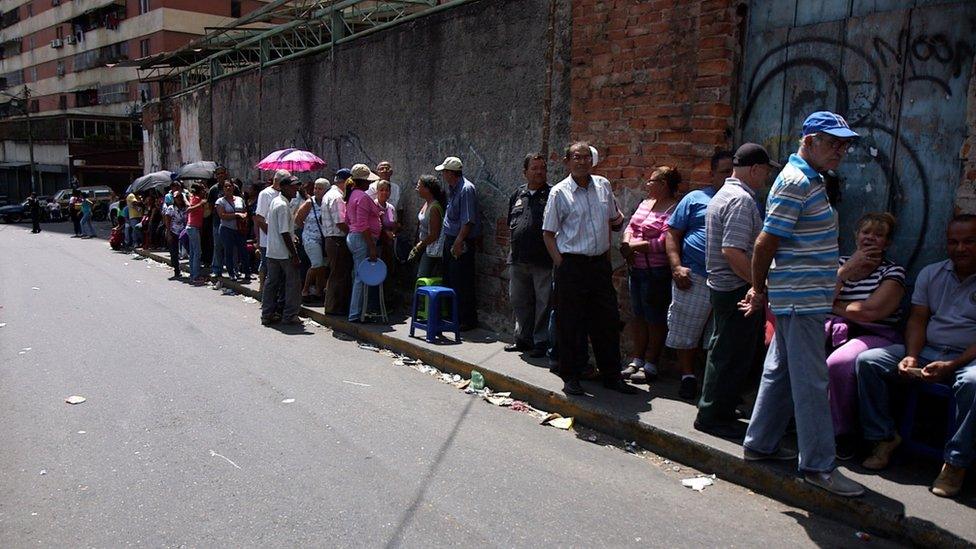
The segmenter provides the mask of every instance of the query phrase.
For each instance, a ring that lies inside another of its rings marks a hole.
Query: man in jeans
[[[291,176],[290,172],[286,170],[276,170],[271,185],[261,190],[257,198],[254,218],[254,222],[259,230],[259,248],[261,256],[259,267],[259,274],[260,290],[262,294],[267,274],[267,254],[268,228],[267,219],[272,201],[280,194],[280,181]],[[279,311],[283,305],[283,295],[279,294],[277,300]]]
[[[543,216],[549,195],[549,187],[546,182],[547,173],[545,157],[534,152],[526,156],[523,162],[523,170],[527,183],[516,190],[511,197],[509,203],[508,223],[511,235],[508,262],[510,266],[510,300],[515,316],[515,343],[506,346],[505,350],[511,352],[528,352],[530,357],[537,358],[544,356],[549,346],[548,329],[549,303],[552,284],[552,261],[546,249],[542,231]]]
[[[742,304],[746,316],[762,315],[767,298],[776,319],[776,335],[767,353],[760,387],[744,443],[745,460],[792,460],[797,453],[779,446],[791,416],[795,417],[799,450],[799,469],[807,482],[838,495],[850,497],[863,494],[865,488],[836,471],[834,433],[828,399],[828,372],[826,364],[824,325],[827,314],[831,312],[837,276],[838,255],[836,214],[828,202],[822,173],[838,168],[856,134],[842,117],[833,113],[822,111],[811,114],[804,123],[800,147],[776,179],[768,196],[766,217],[763,228],[755,243],[752,264],[752,286]]]
[[[281,193],[272,200],[266,218],[267,222],[267,273],[262,295],[262,308],[261,323],[266,326],[274,323],[277,306],[277,295],[284,294],[283,324],[302,324],[298,315],[300,305],[301,283],[299,275],[299,267],[301,263],[294,239],[294,221],[289,206],[289,201],[295,197],[299,184],[298,178],[289,175],[277,180]]]
[[[707,280],[712,308],[714,330],[711,339],[694,428],[724,438],[741,438],[744,430],[734,415],[742,392],[748,384],[750,370],[764,345],[764,315],[758,314],[745,317],[737,307],[751,285],[751,261],[753,244],[762,228],[763,220],[756,193],[765,186],[772,168],[782,167],[771,160],[766,150],[758,144],[748,143],[740,146],[734,155],[732,175],[709,202],[706,215],[706,254]]]
[[[949,433],[944,452],[944,465],[930,491],[939,497],[953,497],[960,493],[966,470],[976,456],[976,215],[959,215],[950,222],[947,232],[948,260],[929,265],[919,273],[912,298],[912,307],[905,334],[905,344],[865,351],[857,357],[857,369],[861,419],[865,439],[875,442],[873,454],[862,463],[866,469],[881,470],[887,466],[892,453],[901,442],[889,409],[888,382],[898,377],[929,383],[950,383],[955,403],[955,432]]]
[[[481,225],[478,203],[477,191],[472,182],[464,178],[462,161],[456,157],[448,157],[434,169],[441,173],[448,187],[448,199],[442,227],[445,235],[443,252],[444,270],[444,285],[454,290],[457,296],[461,330],[465,331],[477,328],[477,310],[475,280],[475,245],[480,237]]]

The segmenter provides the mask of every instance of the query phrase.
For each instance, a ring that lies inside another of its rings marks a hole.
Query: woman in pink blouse
[[[360,279],[359,266],[366,259],[372,262],[376,261],[378,253],[377,241],[381,233],[380,209],[377,203],[365,192],[371,181],[378,179],[365,164],[355,164],[351,170],[352,185],[347,188],[346,201],[346,221],[348,225],[347,244],[353,258],[354,281],[348,316],[350,322],[361,322],[363,318],[363,299],[364,285]]]
[[[641,202],[625,230],[620,250],[629,263],[629,287],[634,317],[631,322],[632,340],[632,360],[623,372],[624,378],[636,382],[648,382],[657,376],[657,363],[663,348],[667,330],[667,311],[671,298],[671,273],[665,251],[665,238],[667,221],[677,202],[675,194],[681,181],[680,173],[673,167],[663,166],[655,169],[645,183],[647,198]]]

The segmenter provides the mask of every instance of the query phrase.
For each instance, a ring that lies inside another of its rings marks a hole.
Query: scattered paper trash
[[[287,398],[285,399],[284,399],[280,402],[287,404],[294,403],[296,399],[292,398]]]
[[[871,535],[865,532],[859,531],[855,532],[855,537],[862,541],[868,542],[872,539]]]
[[[74,405],[82,403],[87,400],[85,397],[77,395],[73,395],[66,398],[65,401],[66,403]]]
[[[494,405],[503,407],[511,405],[515,400],[510,397],[510,393],[506,392],[502,393],[496,393],[492,394],[487,392],[486,393],[483,398],[490,403]]]
[[[357,346],[362,349],[374,352],[379,352],[380,350],[379,348],[373,345],[366,343],[361,343]]]
[[[695,491],[702,492],[705,488],[705,487],[714,485],[715,479],[715,474],[708,476],[702,475],[690,478],[683,479],[681,482],[683,486],[688,487]]]
[[[76,432],[79,434],[86,434],[86,431],[84,430],[80,430]]]
[[[229,288],[226,288],[222,290],[222,295],[227,295],[231,296],[236,295],[236,293],[233,289]]]
[[[41,289],[38,287],[32,287],[31,289],[35,291],[37,291]]]
[[[32,350],[32,348],[30,347],[26,347],[21,349],[23,350],[21,351],[27,352]]]
[[[6,325],[6,323],[0,323],[0,328],[5,327]]]
[[[557,413],[549,413],[540,423],[543,425],[549,425],[563,430],[567,430],[571,428],[573,424],[573,418],[565,418]]]
[[[41,475],[46,475],[47,473],[48,472],[44,469],[43,469],[38,473]]]
[[[343,383],[364,387],[371,387],[371,385],[363,383],[345,380],[342,380]]]
[[[254,298],[249,296],[246,296],[242,298],[242,302],[249,304],[255,303],[258,301]]]
[[[19,355],[23,355],[26,354],[26,351],[19,351],[18,353]]]
[[[627,441],[625,444],[625,450],[629,453],[636,454],[640,452],[641,448],[636,441]]]

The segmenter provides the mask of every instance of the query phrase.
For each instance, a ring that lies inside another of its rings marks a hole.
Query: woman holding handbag
[[[302,243],[310,262],[310,266],[305,278],[302,294],[302,303],[320,305],[324,302],[324,294],[327,282],[327,277],[325,245],[322,222],[322,200],[330,185],[329,179],[317,178],[314,183],[312,195],[301,204],[295,215],[296,227],[302,226]]]
[[[234,257],[236,253],[241,265],[243,273],[243,282],[248,283],[251,278],[251,271],[245,246],[245,236],[240,229],[247,230],[247,210],[243,198],[235,195],[235,184],[229,179],[224,181],[222,186],[223,194],[216,202],[214,208],[220,220],[218,235],[222,243],[223,263],[229,278],[236,280],[240,274],[237,269]]]
[[[418,223],[419,241],[408,256],[411,260],[419,255],[420,259],[418,266],[417,278],[424,278],[441,276],[441,260],[444,238],[442,227],[446,196],[437,178],[431,175],[422,175],[419,179],[415,188],[418,194],[425,202],[418,214]]]

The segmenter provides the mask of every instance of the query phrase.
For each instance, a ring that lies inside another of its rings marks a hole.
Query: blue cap
[[[335,172],[335,180],[343,180],[348,179],[351,175],[351,170],[346,168],[341,168]]]
[[[855,138],[860,136],[851,130],[849,125],[843,117],[837,114],[827,111],[818,111],[808,116],[803,125],[803,135],[809,135],[817,133],[825,133],[836,137],[845,138]]]

